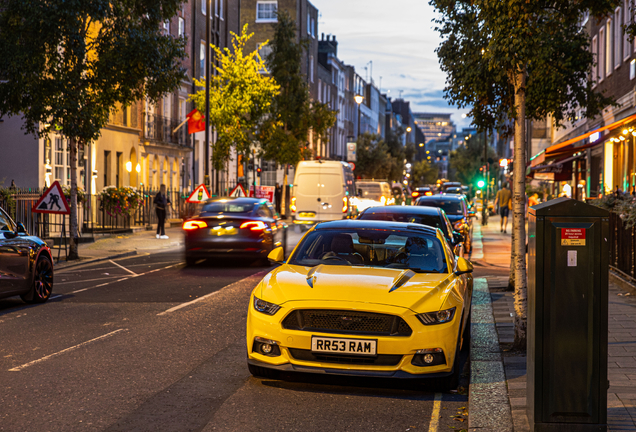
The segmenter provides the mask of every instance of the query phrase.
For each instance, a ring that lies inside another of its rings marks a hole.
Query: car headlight
[[[254,296],[254,308],[258,311],[265,314],[270,315],[274,315],[280,308],[280,306],[260,299]]]
[[[459,230],[461,230],[464,224],[465,223],[463,219],[462,219],[458,221],[453,225],[454,229]]]
[[[441,310],[436,312],[423,313],[416,315],[419,320],[425,325],[432,325],[445,323],[449,322],[453,320],[456,309],[456,307],[445,310]]]

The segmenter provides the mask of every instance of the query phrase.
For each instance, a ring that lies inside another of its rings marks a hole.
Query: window
[[[272,50],[271,46],[269,44],[265,45],[259,44],[258,48],[258,52],[262,60],[267,64],[267,57],[271,54]],[[263,70],[259,71],[262,73],[266,73],[268,71]]]
[[[277,1],[258,1],[257,4],[256,22],[276,22],[277,20],[276,14],[277,10]]]
[[[611,75],[613,69],[612,65],[613,43],[613,22],[611,18],[608,18],[606,25],[605,38],[606,43],[605,50],[605,76],[607,77]]]
[[[313,84],[314,80],[314,59],[313,55],[310,55],[309,58],[309,74],[310,80]]]
[[[220,0],[219,5],[219,15],[221,20],[225,19],[224,18],[224,1],[226,0]]]
[[[307,34],[311,34],[311,18],[309,12],[307,15]]]
[[[207,15],[207,1],[209,0],[201,0],[201,11],[203,15]]]
[[[206,71],[205,70],[206,49],[206,45],[205,41],[201,41],[200,44],[200,79],[204,79]]]
[[[178,20],[178,36],[182,37],[183,36],[185,35],[185,21],[183,18],[179,17]]]
[[[219,0],[215,0],[215,16],[219,17]]]
[[[167,33],[170,33],[170,21],[168,20],[163,23],[163,29],[166,30]]]
[[[606,44],[605,39],[605,28],[601,28],[599,31],[598,40],[598,82],[602,82],[605,77],[605,70],[606,72],[605,66],[606,62],[605,53]]]
[[[55,166],[55,180],[61,181],[64,185],[64,178],[65,152],[63,140],[61,137],[55,137],[55,160],[54,158]]]
[[[622,20],[621,13],[621,8],[619,7],[615,9],[614,20],[614,41],[613,39],[614,47],[613,55],[614,59],[614,69],[620,67],[621,63],[621,44],[622,34],[621,24]]]
[[[626,32],[623,32],[623,58],[625,62],[630,58],[631,50],[631,43],[628,36]],[[625,26],[629,25],[631,20],[630,19],[630,0],[624,0],[623,17],[623,22]]]
[[[315,38],[316,36],[315,21],[312,17],[311,22],[311,35]]]

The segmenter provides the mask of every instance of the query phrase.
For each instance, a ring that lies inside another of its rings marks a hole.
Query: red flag
[[[205,131],[205,118],[196,108],[190,112],[187,116],[188,122],[188,133],[191,134],[202,131]]]

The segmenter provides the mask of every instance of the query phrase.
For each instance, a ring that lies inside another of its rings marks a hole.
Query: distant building
[[[427,143],[432,141],[445,140],[453,137],[456,132],[456,128],[451,119],[451,114],[437,113],[421,113],[414,113],[414,123],[420,129],[427,139]]]

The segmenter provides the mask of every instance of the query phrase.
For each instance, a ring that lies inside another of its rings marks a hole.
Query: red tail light
[[[347,197],[343,197],[343,204],[342,211],[343,213],[347,213],[348,207],[348,199]]]
[[[430,191],[428,191],[424,193],[426,194],[424,195],[428,196],[432,196],[434,194]]]
[[[412,192],[412,197],[417,197],[419,196],[419,192]]]
[[[204,221],[198,220],[188,220],[183,223],[182,229],[185,230],[189,230],[187,231],[205,228],[209,225]]]
[[[241,230],[242,229],[246,229],[248,228],[252,231],[261,231],[266,230],[267,226],[264,222],[260,221],[248,221],[250,222],[245,222],[240,225]]]

